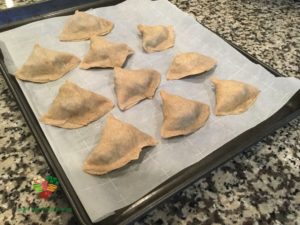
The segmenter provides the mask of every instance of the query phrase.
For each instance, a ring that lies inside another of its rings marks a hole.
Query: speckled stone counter
[[[297,118],[284,127],[271,134],[252,148],[209,174],[153,210],[134,224],[154,224],[158,225],[167,224],[240,224],[244,225],[259,224],[276,224],[293,225],[300,224],[300,118]],[[277,70],[285,76],[294,76],[300,78],[300,3],[288,0],[191,0],[171,0],[181,9],[195,15],[198,21],[228,40],[235,43],[251,54]],[[62,191],[58,190],[55,198],[47,201],[38,198],[32,188],[31,183],[34,177],[45,177],[52,174],[18,108],[1,75],[0,78],[0,157],[1,161],[0,168],[0,224],[42,224],[78,224],[71,212],[39,212],[23,211],[19,209],[26,208],[48,207],[65,208],[70,207]]]

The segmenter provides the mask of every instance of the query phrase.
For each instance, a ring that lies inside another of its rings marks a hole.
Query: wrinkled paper
[[[262,67],[251,62],[219,37],[201,25],[191,16],[180,10],[166,0],[153,1],[147,0],[129,0],[119,5],[91,10],[87,12],[114,21],[115,26],[112,32],[105,37],[112,41],[125,43],[135,50],[135,54],[127,61],[126,69],[149,68],[158,70],[162,76],[162,80],[160,88],[181,96],[209,104],[213,113],[214,107],[214,93],[209,78],[213,76],[223,79],[233,79],[243,81],[258,87],[261,91],[255,104],[246,112],[240,115],[217,117],[212,113],[208,121],[206,125],[198,131],[188,136],[165,140],[161,139],[159,133],[163,118],[162,113],[160,95],[158,90],[153,100],[146,100],[122,113],[116,106],[112,113],[118,118],[133,125],[158,139],[160,144],[143,152],[141,158],[125,167],[103,176],[93,176],[82,172],[82,164],[88,154],[97,145],[106,117],[100,119],[83,128],[71,130],[40,124],[58,160],[73,186],[88,214],[93,222],[97,221],[111,214],[116,210],[135,201],[176,173],[202,159],[224,144],[250,128],[265,120],[282,107],[300,87],[300,81],[294,78],[276,78]],[[69,16],[41,20],[0,34],[1,47],[4,51],[6,63],[12,75],[26,60],[36,42],[51,49],[73,53],[82,59],[89,48],[89,41],[73,42],[60,42],[58,36]],[[83,70],[76,68],[59,80],[43,84],[18,81],[36,117],[40,118],[48,109],[51,103],[57,94],[59,88],[66,80],[70,80],[82,87],[108,97],[116,104],[113,81],[113,69],[99,69]],[[202,75],[174,81],[166,81],[166,73],[173,58],[178,52],[197,51],[216,59],[218,64],[215,70]],[[176,35],[175,47],[162,52],[147,54],[143,52],[137,28],[137,24],[156,25],[173,25]]]

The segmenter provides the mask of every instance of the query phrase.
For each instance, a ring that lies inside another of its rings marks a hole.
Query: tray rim
[[[13,11],[15,9],[19,9],[25,7],[23,8],[28,7],[29,7],[33,5],[44,3],[48,1],[51,1],[49,0],[40,0],[40,1],[32,3],[28,5],[24,4],[25,5],[19,5],[8,8],[6,8],[0,9],[0,12],[9,11]],[[1,29],[1,25],[0,27]]]
[[[96,7],[102,7],[114,5],[122,2],[127,0],[97,0],[95,1],[79,5],[72,6],[67,8],[57,10],[47,13],[29,17],[19,20],[14,21],[10,23],[0,26],[0,32],[6,31],[26,24],[44,19],[51,18],[57,16],[61,16],[68,15],[73,13],[77,10],[87,10]],[[45,0],[45,1],[34,3],[29,5],[25,5],[11,8],[3,10],[0,10],[0,11],[11,12],[21,9],[25,11],[31,7],[31,6],[42,5],[50,1],[51,0]]]
[[[66,196],[74,211],[77,218],[81,224],[93,224],[98,225],[109,224],[126,224],[133,221],[167,199],[174,194],[188,186],[211,171],[230,160],[235,156],[245,151],[269,134],[288,123],[291,120],[300,115],[300,90],[280,109],[270,117],[254,127],[246,131],[222,146],[206,157],[176,174],[155,188],[137,201],[125,207],[118,210],[112,215],[96,223],[92,223],[65,173],[58,161],[32,110],[29,105],[15,77],[8,72],[3,59],[4,57],[0,48],[0,70],[10,90],[13,94],[19,107],[39,146],[50,168],[60,181],[60,184]],[[72,14],[77,10],[84,10],[95,7],[101,7],[122,2],[125,0],[109,0],[104,2],[100,1],[60,10],[54,12],[12,23],[0,28],[0,32],[18,27],[32,22],[54,17]],[[217,35],[245,56],[251,61],[262,66],[276,76],[284,76],[276,70],[251,55],[237,45],[232,43],[213,31],[205,25],[201,24],[209,30]],[[240,139],[245,139],[246,136],[246,143],[239,144]],[[227,153],[225,158],[223,152]],[[292,106],[296,103],[296,107]],[[166,189],[171,188],[171,191]]]

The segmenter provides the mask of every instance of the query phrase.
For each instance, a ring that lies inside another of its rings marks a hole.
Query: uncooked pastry
[[[200,54],[196,52],[186,52],[188,53],[183,53],[176,55],[171,64],[167,74],[167,79],[170,80],[175,80],[183,78],[188,76],[197,75],[210,70],[215,67],[216,63],[216,61],[210,57]]]
[[[164,138],[168,138],[182,135],[186,135],[194,132],[203,127],[208,119],[210,114],[210,110],[208,105],[200,102],[188,99],[175,95],[169,93],[163,90],[160,93],[162,99],[163,105],[163,112],[164,118],[163,123],[161,129],[161,136]]]
[[[216,98],[216,105],[215,114],[218,116],[229,115],[233,115],[242,113],[248,110],[251,106],[256,101],[257,97],[260,92],[257,88],[253,86],[239,81],[231,80],[220,80],[215,78],[211,80],[215,86]]]
[[[41,122],[51,125],[59,127],[72,129],[81,127],[87,125],[87,124],[100,118],[108,112],[114,107],[113,103],[107,98],[98,94],[92,92],[82,88],[73,83],[67,80],[60,88],[58,94],[51,105],[47,113],[41,118]]]
[[[99,37],[95,36],[91,38],[90,48],[87,54],[85,55],[83,60],[80,65],[80,68],[85,69],[94,68],[92,67],[105,68],[122,67],[126,60],[128,56],[133,54],[134,52],[130,47],[123,43],[117,43],[109,41],[101,37]]]
[[[80,62],[79,58],[72,54],[67,53],[58,51],[56,51],[41,47],[39,44],[35,44],[33,49],[30,55],[27,60],[24,64],[20,69],[16,71],[15,76],[19,79],[39,83],[45,83],[51,81],[56,80],[60,78],[67,73],[77,67]]]
[[[144,147],[149,146],[155,146],[158,142],[154,138],[143,132],[138,129],[130,124],[121,121],[117,119],[112,115],[109,115],[106,123],[104,127],[98,144],[88,156],[84,163],[83,168],[84,171],[90,174],[99,175],[105,174],[113,170],[123,167],[131,161],[139,158],[140,153]]]
[[[140,31],[142,38],[142,44],[145,51],[149,53],[154,52],[161,51],[165,50],[174,46],[175,40],[175,36],[174,31],[172,26],[161,26],[163,25],[154,26],[138,25],[138,30]]]
[[[92,36],[97,35],[104,35],[110,32],[113,28],[113,23],[107,20],[84,12],[76,11],[74,15],[69,18],[63,29],[63,30],[59,36],[60,41],[77,41],[90,39]]]
[[[144,99],[153,97],[158,86],[160,82],[160,74],[156,70],[148,69],[142,69],[134,70],[118,68],[115,68],[115,90],[118,102],[118,105],[121,110],[125,110],[130,108],[136,104]]]

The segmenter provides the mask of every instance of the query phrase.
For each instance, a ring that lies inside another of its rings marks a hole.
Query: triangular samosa
[[[104,35],[110,32],[113,28],[113,23],[105,19],[89,14],[84,12],[76,11],[74,15],[69,18],[63,29],[63,30],[59,36],[60,41],[77,41],[90,39],[92,36],[97,35]]]
[[[206,104],[196,101],[188,99],[175,95],[169,93],[163,90],[160,92],[163,104],[163,112],[164,118],[163,123],[161,129],[161,136],[164,138],[168,138],[177,136],[186,135],[194,132],[204,126],[209,117],[210,113],[209,106]]]
[[[67,73],[77,67],[80,62],[79,58],[72,54],[67,53],[58,51],[56,51],[41,47],[39,44],[35,44],[33,49],[30,55],[27,60],[21,68],[17,70],[15,74],[18,79],[34,82],[41,83],[45,83],[51,81],[56,80],[60,78]]]
[[[216,61],[213,59],[207,56],[202,55],[196,52],[189,52],[187,53],[183,53],[176,55],[171,64],[167,74],[167,79],[170,80],[174,80],[183,78],[189,76],[193,75],[197,75],[210,70],[216,65]]]
[[[73,83],[67,80],[60,88],[58,94],[51,105],[47,113],[41,118],[41,122],[51,125],[59,127],[72,129],[81,127],[102,117],[114,107],[114,105],[109,99],[105,97],[82,88]]]
[[[133,54],[134,52],[130,47],[123,43],[118,43],[112,42],[100,37],[95,36],[91,38],[90,48],[80,65],[80,68],[85,69],[94,68],[92,67],[105,68],[122,67],[126,60],[128,56]]]
[[[231,80],[227,80],[211,79],[215,86],[216,98],[216,108],[215,113],[217,116],[228,115],[233,115],[242,113],[248,110],[255,101],[257,97],[260,92],[257,88],[253,86],[239,81]]]
[[[118,105],[121,110],[125,110],[130,108],[136,104],[144,99],[153,97],[158,86],[160,82],[160,75],[157,71],[150,69],[142,69],[134,70],[118,68],[115,68],[115,90],[118,102]]]
[[[83,168],[84,171],[90,174],[99,175],[105,174],[111,171],[122,167],[129,163],[130,161],[138,159],[142,148],[149,146],[155,146],[158,142],[154,138],[143,132],[138,129],[130,124],[121,121],[117,119],[112,115],[109,115],[106,123],[104,127],[98,144],[88,156],[84,163]]]
[[[174,31],[172,26],[161,26],[163,25],[154,26],[138,25],[138,30],[140,31],[142,38],[142,44],[145,51],[149,53],[161,51],[165,50],[174,46],[175,40],[175,36]]]

